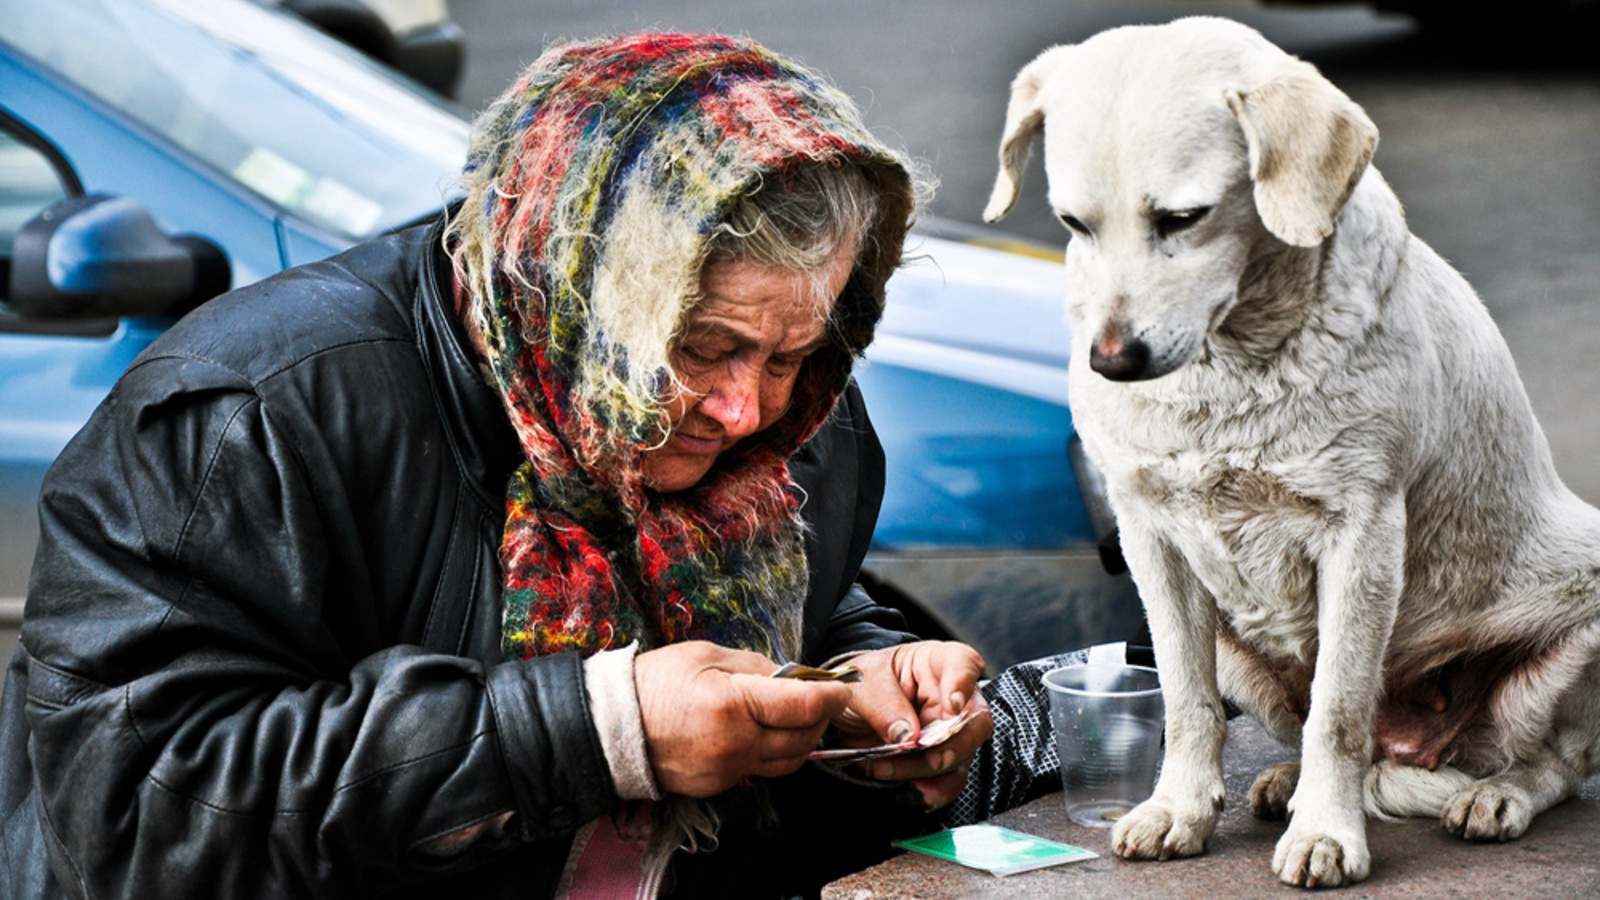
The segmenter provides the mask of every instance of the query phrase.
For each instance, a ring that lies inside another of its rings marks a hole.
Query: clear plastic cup
[[[1056,668],[1042,678],[1048,692],[1051,722],[1056,739],[1068,818],[1074,822],[1092,827],[1107,827],[1152,794],[1162,749],[1164,708],[1157,670],[1140,666],[1093,663]]]

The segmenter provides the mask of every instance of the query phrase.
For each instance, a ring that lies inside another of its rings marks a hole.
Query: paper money
[[[916,737],[905,741],[864,748],[837,748],[812,751],[807,758],[839,765],[924,750],[939,745],[950,739],[978,714],[976,705],[970,704],[963,711],[955,716],[938,720],[923,728]]]
[[[808,681],[822,681],[829,680],[849,683],[860,682],[862,675],[856,667],[847,664],[829,669],[817,668],[789,661],[769,676],[775,678],[787,678]]]

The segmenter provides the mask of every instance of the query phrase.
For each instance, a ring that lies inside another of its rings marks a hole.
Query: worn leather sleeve
[[[393,642],[386,610],[406,605],[381,595],[386,586],[425,573],[426,545],[388,553],[384,520],[402,535],[412,524],[403,510],[375,518],[357,486],[419,476],[343,477],[338,466],[382,466],[383,433],[372,434],[373,459],[329,461],[315,433],[296,425],[312,412],[274,409],[261,388],[202,358],[158,358],[136,367],[57,464],[41,498],[42,535],[22,640],[29,655],[27,708],[31,754],[51,863],[67,891],[78,896],[352,897],[380,892],[387,885],[472,868],[525,841],[557,840],[609,808],[613,794],[574,654],[496,666]],[[510,820],[461,853],[442,859],[423,852],[431,840],[508,814]]]

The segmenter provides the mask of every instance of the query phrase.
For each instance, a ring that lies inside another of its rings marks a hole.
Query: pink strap
[[[658,896],[665,869],[665,860],[652,871],[645,871],[643,854],[650,832],[650,803],[630,804],[630,816],[620,830],[613,816],[604,816],[585,825],[576,836],[557,896],[558,900],[653,900]]]

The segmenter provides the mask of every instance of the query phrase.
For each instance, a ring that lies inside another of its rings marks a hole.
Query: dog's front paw
[[[1452,833],[1467,840],[1484,841],[1506,841],[1516,839],[1526,832],[1535,814],[1533,802],[1525,791],[1513,785],[1498,783],[1492,779],[1473,783],[1457,792],[1447,801],[1442,814],[1442,823]]]
[[[1276,765],[1263,770],[1256,779],[1250,791],[1250,810],[1255,817],[1270,820],[1282,820],[1287,817],[1289,802],[1297,786],[1300,773],[1300,764],[1296,761]]]
[[[1213,831],[1220,807],[1203,809],[1186,814],[1177,811],[1179,805],[1153,798],[1137,806],[1121,818],[1113,827],[1111,845],[1117,856],[1130,859],[1166,859],[1199,855],[1203,851],[1205,842]]]
[[[1361,820],[1358,814],[1355,828],[1323,829],[1297,828],[1293,823],[1277,844],[1273,862],[1273,871],[1284,883],[1311,888],[1339,887],[1366,879],[1370,870],[1370,857]]]

